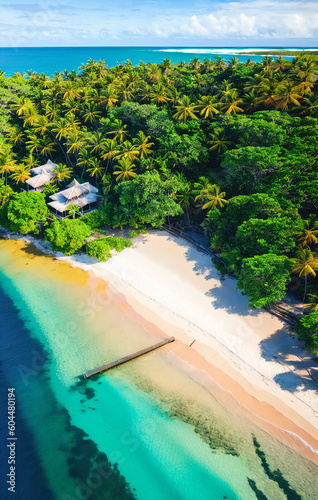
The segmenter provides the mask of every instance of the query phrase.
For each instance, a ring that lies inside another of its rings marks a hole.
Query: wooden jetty
[[[108,370],[145,354],[163,346],[176,340],[174,337],[171,337],[149,347],[132,354],[119,359],[118,360],[102,366],[93,370],[89,371],[83,375],[84,378],[88,378],[94,375]]]

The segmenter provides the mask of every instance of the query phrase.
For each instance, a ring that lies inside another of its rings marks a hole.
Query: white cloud
[[[318,36],[318,7],[317,3],[311,2],[278,2],[270,0],[259,0],[255,2],[233,2],[225,4],[215,4],[213,9],[210,13],[199,15],[193,15],[182,25],[182,32],[186,35],[190,35],[196,38],[205,37],[210,39],[225,38],[282,38],[286,39],[301,38],[313,38]]]

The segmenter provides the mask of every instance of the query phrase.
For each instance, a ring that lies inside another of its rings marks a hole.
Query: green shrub
[[[72,255],[83,246],[85,239],[91,235],[91,230],[81,219],[65,219],[63,220],[54,220],[49,229],[45,230],[45,239],[49,241],[53,250],[56,251],[61,251],[66,255]]]
[[[107,261],[110,257],[111,259],[111,255],[110,251],[111,249],[109,245],[105,240],[105,238],[99,238],[101,239],[96,239],[89,242],[86,246],[86,252],[89,257],[95,257],[100,261]]]
[[[113,237],[109,236],[96,239],[89,242],[86,246],[86,252],[89,257],[96,257],[100,261],[107,261],[112,256],[110,252],[111,249],[116,249],[117,252],[121,252],[125,248],[132,246],[132,242],[125,238],[121,237]]]

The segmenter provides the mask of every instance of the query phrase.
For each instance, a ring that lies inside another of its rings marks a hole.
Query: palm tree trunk
[[[303,302],[305,302],[306,295],[307,283],[307,275],[305,275],[305,287],[303,299]]]

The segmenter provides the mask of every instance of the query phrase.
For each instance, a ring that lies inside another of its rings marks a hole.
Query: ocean
[[[251,500],[318,499],[316,467],[252,423],[234,406],[228,409],[217,396],[209,393],[170,361],[166,347],[93,379],[83,380],[80,375],[91,369],[155,342],[152,334],[128,314],[123,300],[98,279],[38,251],[34,246],[18,241],[0,240],[0,324],[1,402],[0,433],[1,437],[0,498],[23,500],[194,500]],[[7,490],[8,458],[7,395],[10,388],[15,390],[16,399],[15,446],[16,472],[16,495]],[[263,459],[257,454],[258,446],[264,452]]]
[[[154,47],[51,47],[17,48],[0,48],[0,68],[8,77],[18,71],[23,74],[29,70],[52,75],[56,72],[76,70],[91,58],[94,60],[104,60],[107,67],[112,67],[119,63],[123,63],[129,59],[133,65],[137,65],[141,61],[153,63],[161,63],[166,57],[171,59],[172,63],[177,63],[183,61],[187,63],[196,56],[202,61],[205,57],[209,59],[218,56],[228,60],[235,56],[243,63],[249,58],[256,62],[260,62],[263,56],[245,55],[241,55],[237,52],[259,50],[276,50],[272,48],[265,47],[254,49],[250,47],[214,48]]]

